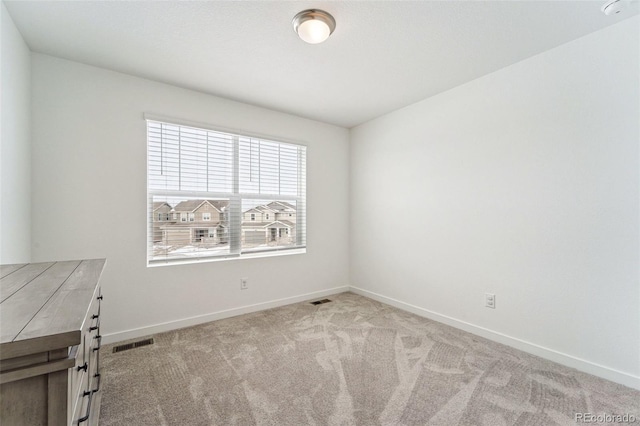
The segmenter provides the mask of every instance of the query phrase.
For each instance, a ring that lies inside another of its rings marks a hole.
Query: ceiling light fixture
[[[294,30],[303,41],[312,44],[317,44],[323,42],[332,34],[335,29],[336,23],[334,18],[328,13],[324,11],[316,9],[310,9],[299,12],[292,20]]]
[[[621,0],[608,0],[601,8],[602,12],[606,15],[612,15],[620,13],[624,7],[623,1]]]

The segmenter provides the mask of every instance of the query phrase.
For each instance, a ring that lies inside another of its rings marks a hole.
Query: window
[[[270,216],[267,212],[265,215],[265,217],[268,221],[270,217]]]
[[[148,166],[148,264],[232,257],[255,256],[276,251],[300,252],[306,245],[305,213],[306,181],[306,146],[169,123],[147,119]],[[173,221],[153,221],[153,207],[166,202],[167,218],[173,217]],[[207,228],[195,228],[195,212],[202,208],[208,212],[201,215],[203,221],[211,222]],[[273,212],[276,222],[267,223],[257,220],[257,212]]]

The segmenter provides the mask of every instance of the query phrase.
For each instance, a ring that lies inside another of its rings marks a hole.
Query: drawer
[[[99,392],[100,386],[100,351],[102,343],[102,337],[100,333],[100,302],[101,300],[98,289],[97,306],[98,314],[94,316],[88,339],[90,345],[89,354],[89,385],[93,393]]]
[[[98,287],[83,323],[81,339],[76,360],[76,366],[69,371],[70,379],[69,387],[70,391],[68,418],[70,424],[76,426],[88,425],[87,419],[79,423],[90,411],[91,407],[88,406],[94,398],[94,394],[99,388],[100,375],[97,375],[99,367],[99,351],[101,343],[100,328],[100,307],[101,299],[100,288]]]
[[[78,400],[78,396],[82,391],[88,387],[88,376],[87,372],[89,367],[84,361],[85,343],[85,338],[81,342],[78,346],[76,356],[76,361],[74,367],[70,368],[68,372],[68,418],[69,422],[71,420],[70,415],[73,411]]]
[[[77,401],[74,408],[73,420],[71,424],[74,426],[93,426],[98,423],[91,423],[97,421],[95,410],[99,410],[99,405],[96,403],[100,389],[99,360],[99,346],[91,348],[91,355],[88,364],[88,370],[85,374],[85,379],[82,380],[82,386],[77,396]]]
[[[100,306],[102,297],[100,292],[100,288],[99,286],[94,294],[94,298],[91,304],[84,322],[83,331],[83,340],[85,341],[84,360],[85,362],[90,363],[95,348],[100,346],[101,341],[100,332]]]
[[[92,301],[87,312],[87,314],[83,322],[83,332],[94,332],[99,328],[100,310],[100,306],[102,298],[101,291],[100,287],[97,287],[94,293]]]
[[[73,416],[70,425],[75,426],[87,426],[88,422],[87,421],[90,415],[90,408],[89,404],[92,404],[93,396],[91,392],[84,389],[78,396],[77,402],[76,402]]]
[[[89,369],[89,381],[91,390],[95,393],[100,390],[100,382],[101,378],[100,371],[100,361],[101,339],[101,335],[96,335],[92,337],[92,342],[90,354]]]

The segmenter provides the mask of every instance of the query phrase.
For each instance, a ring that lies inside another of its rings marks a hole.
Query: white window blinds
[[[252,253],[304,248],[306,243],[305,227],[306,163],[306,146],[268,140],[151,120],[147,120],[148,166],[148,263],[153,263],[177,260],[198,260],[213,257],[234,257]]]

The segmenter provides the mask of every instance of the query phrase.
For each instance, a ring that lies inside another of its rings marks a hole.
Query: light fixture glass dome
[[[311,9],[300,12],[293,18],[293,25],[294,29],[301,39],[306,42],[312,44],[317,44],[326,40],[335,29],[335,19],[329,14],[321,10]]]
[[[324,41],[328,38],[330,34],[330,30],[328,26],[323,22],[318,20],[309,20],[302,23],[298,28],[298,34],[301,39],[306,42],[311,44],[315,44],[320,43]]]

